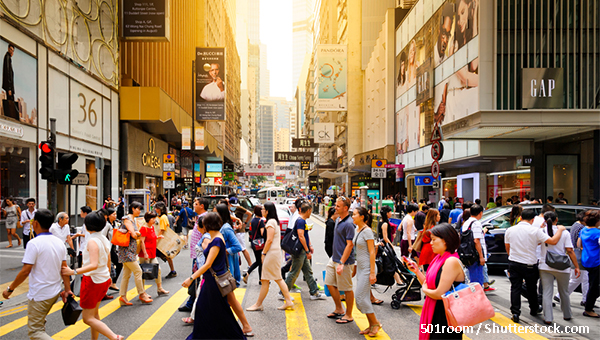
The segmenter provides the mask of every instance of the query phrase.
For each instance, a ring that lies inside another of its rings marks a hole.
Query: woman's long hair
[[[427,214],[425,220],[423,227],[423,231],[426,231],[435,226],[437,217],[441,213],[436,209],[430,209]]]
[[[520,217],[523,209],[522,206],[517,204],[518,205],[513,205],[512,208],[509,218],[509,222],[510,226],[516,225],[515,224],[515,223],[518,217]]]
[[[223,225],[227,223],[231,226],[233,226],[229,209],[227,205],[223,204],[218,204],[216,207],[217,212],[221,218]]]
[[[382,206],[380,212],[381,219],[380,222],[383,223],[388,223],[389,225],[389,220],[387,216],[388,212],[391,212],[391,208],[388,206]]]
[[[333,214],[334,215],[336,211],[335,207],[330,207],[328,211],[328,219],[332,219]]]
[[[556,213],[552,211],[547,211],[549,212],[544,213],[543,217],[546,222],[547,226],[547,234],[551,237],[555,236],[554,235],[553,229],[553,225],[557,220],[557,215]]]
[[[274,203],[270,202],[266,202],[264,206],[266,211],[267,211],[267,215],[266,217],[267,223],[270,219],[274,219],[277,223],[279,226],[280,224],[280,222],[278,218],[277,211],[276,207],[275,207]]]

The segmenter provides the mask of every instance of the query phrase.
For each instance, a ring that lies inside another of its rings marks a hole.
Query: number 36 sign
[[[102,125],[103,120],[102,109],[102,97],[95,92],[75,81],[71,79],[70,98],[70,104],[71,136],[77,137],[86,140],[97,143],[102,144]]]

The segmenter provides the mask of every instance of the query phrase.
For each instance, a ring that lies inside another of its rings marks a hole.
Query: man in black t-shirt
[[[431,208],[427,205],[422,206],[422,211],[418,211],[415,216],[414,220],[415,222],[415,226],[418,231],[423,230],[427,212]]]

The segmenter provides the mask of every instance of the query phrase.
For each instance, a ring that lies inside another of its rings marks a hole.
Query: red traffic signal
[[[54,179],[54,163],[55,153],[54,144],[49,141],[44,141],[39,144],[39,149],[41,150],[41,154],[39,158],[40,163],[40,167],[39,172],[44,180],[53,181]]]

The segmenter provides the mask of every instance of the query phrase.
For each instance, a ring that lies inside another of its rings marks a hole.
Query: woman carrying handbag
[[[465,275],[460,261],[456,252],[460,242],[457,231],[449,224],[445,223],[437,226],[431,229],[431,244],[433,252],[436,254],[429,267],[426,275],[419,269],[417,263],[405,257],[403,259],[411,271],[415,272],[419,281],[422,285],[426,298],[424,303],[420,321],[419,340],[433,339],[462,339],[462,332],[456,333],[448,330],[448,323],[442,298],[443,295],[451,289],[453,285],[458,285],[465,281]]]
[[[222,225],[222,221],[218,213],[210,212],[205,215],[203,219],[203,224],[207,231],[210,235],[212,240],[204,251],[206,262],[193,274],[183,282],[182,286],[186,288],[190,286],[192,281],[199,279],[204,273],[204,282],[197,299],[194,321],[194,328],[192,333],[188,336],[187,340],[198,339],[247,339],[240,326],[235,318],[228,302],[227,296],[223,296],[216,281],[215,276],[218,277],[226,273],[227,269],[227,260],[225,244],[223,236],[219,231]]]
[[[141,249],[139,251],[139,264],[154,264],[158,265],[158,274],[155,280],[157,287],[157,292],[158,296],[164,295],[168,295],[170,291],[166,291],[162,286],[161,271],[156,255],[157,239],[164,238],[163,234],[157,237],[154,226],[157,215],[152,212],[146,212],[144,216],[146,223],[141,229],[140,242]],[[143,279],[141,283],[145,283]]]
[[[255,260],[249,268],[242,278],[245,284],[247,284],[249,276],[252,272],[252,271],[258,267],[259,279],[259,284],[261,284],[262,272],[262,249],[264,248],[265,238],[265,225],[263,213],[263,206],[259,205],[255,205],[253,209],[254,217],[250,223],[251,228],[250,232],[251,238],[250,237],[251,247],[255,256]]]

